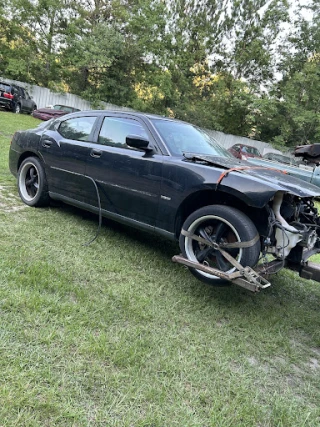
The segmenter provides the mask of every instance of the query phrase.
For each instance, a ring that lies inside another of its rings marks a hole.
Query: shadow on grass
[[[285,269],[278,273],[270,277],[271,287],[266,289],[258,294],[254,294],[247,290],[234,285],[221,287],[212,286],[201,282],[193,277],[185,267],[175,264],[171,260],[172,256],[181,253],[177,242],[171,241],[156,235],[133,228],[119,223],[109,219],[103,218],[101,231],[97,239],[101,238],[104,233],[104,229],[111,231],[121,237],[121,242],[124,237],[130,247],[137,247],[137,243],[145,252],[151,251],[153,256],[166,263],[168,268],[181,272],[174,286],[180,286],[192,293],[196,297],[202,298],[205,296],[209,298],[214,298],[230,305],[238,306],[244,302],[250,302],[252,310],[259,309],[261,304],[257,301],[262,301],[262,304],[275,304],[285,307],[293,301],[306,301],[309,309],[320,305],[320,284],[300,278],[297,273]],[[74,216],[78,219],[86,221],[92,226],[94,238],[95,232],[94,227],[98,227],[98,216],[94,214],[69,205],[53,203],[53,208],[61,209],[65,214]]]

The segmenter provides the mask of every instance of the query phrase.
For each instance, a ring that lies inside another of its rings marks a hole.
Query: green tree
[[[297,145],[319,142],[320,134],[319,124],[320,120],[320,7],[318,0],[313,0],[308,7],[308,15],[305,14],[305,7],[300,6],[290,32],[284,40],[280,49],[281,56],[278,71],[283,75],[270,94],[272,98],[272,104],[277,106],[272,115],[267,118],[268,126],[260,126],[262,138],[267,133],[272,136],[272,140],[290,147]]]
[[[16,44],[18,37],[21,43],[15,50],[19,51],[19,55],[12,55],[9,61],[7,72],[12,76],[16,73],[16,78],[22,79],[28,76],[27,81],[34,82],[44,86],[51,87],[59,81],[60,77],[60,57],[65,39],[66,29],[70,20],[73,15],[72,2],[67,0],[11,0],[11,16],[14,16],[14,23],[19,30],[16,33]]]
[[[320,136],[320,55],[316,55],[304,63],[300,70],[295,72],[281,84],[281,97],[278,101],[277,107],[277,116],[278,128],[278,134],[274,136],[274,140],[282,143],[290,147],[297,145],[314,143],[319,142]]]
[[[283,24],[289,21],[289,17],[288,12],[289,8],[287,0],[274,0],[270,1],[262,0],[239,0],[231,2],[226,22],[226,29],[223,47],[224,52],[220,52],[224,61],[217,64],[222,68],[225,68],[231,72],[236,79],[244,79],[252,85],[258,93],[259,92],[273,82],[274,76],[278,45],[280,35],[283,28]]]

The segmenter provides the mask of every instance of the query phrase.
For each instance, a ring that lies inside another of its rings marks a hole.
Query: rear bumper
[[[19,156],[20,156],[19,152],[15,150],[11,147],[9,153],[9,168],[11,173],[15,176],[17,176],[18,168]]]
[[[13,103],[12,105],[12,101],[2,97],[0,97],[0,106],[7,107],[5,108],[12,109]]]

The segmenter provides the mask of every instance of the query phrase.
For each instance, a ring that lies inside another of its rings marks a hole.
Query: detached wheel
[[[191,214],[186,220],[183,225],[183,229],[210,242],[219,244],[226,243],[244,242],[249,241],[255,238],[258,232],[254,224],[247,216],[237,209],[231,207],[219,205],[212,205],[200,209]],[[188,259],[225,272],[232,273],[237,269],[217,250],[208,245],[199,242],[191,238],[181,234],[179,241],[180,248],[184,256]],[[244,267],[248,266],[253,267],[258,262],[260,251],[260,241],[258,240],[253,246],[246,248],[228,248],[224,249]],[[216,276],[191,268],[190,269],[191,273],[200,280],[206,283],[216,286],[226,286],[231,283]]]
[[[22,162],[19,169],[18,174],[18,188],[19,194],[23,202],[28,205],[34,207],[47,206],[49,203],[49,198],[47,182],[43,165],[39,159],[35,157],[29,157]]]

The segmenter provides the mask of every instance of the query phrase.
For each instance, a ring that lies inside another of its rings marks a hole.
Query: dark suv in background
[[[25,112],[31,114],[37,107],[35,103],[26,90],[22,87],[15,84],[12,84],[0,81],[0,106],[4,107],[9,110],[15,113],[20,113]]]

